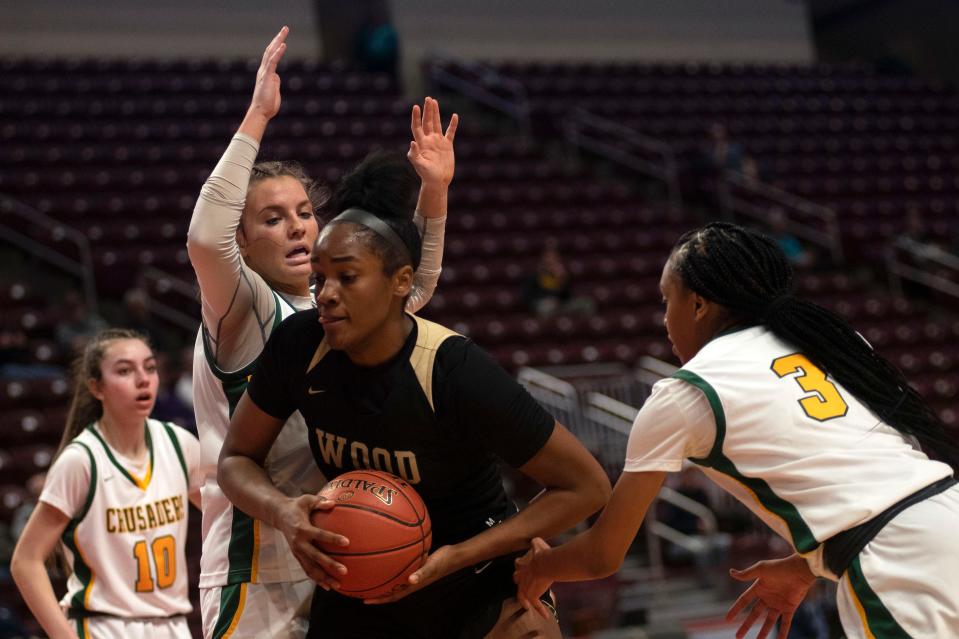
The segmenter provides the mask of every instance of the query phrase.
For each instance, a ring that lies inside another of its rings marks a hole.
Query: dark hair
[[[793,271],[784,253],[776,243],[765,235],[729,223],[715,222],[686,233],[679,239],[671,254],[670,263],[680,275],[685,286],[701,296],[726,308],[737,321],[763,324],[776,336],[799,349],[811,362],[824,371],[873,411],[881,420],[905,434],[915,436],[926,451],[936,453],[956,468],[956,445],[946,434],[939,419],[894,365],[874,351],[864,339],[841,317],[813,303],[793,297]]]
[[[326,185],[310,177],[300,163],[293,161],[260,161],[253,166],[248,189],[267,179],[282,177],[292,177],[301,183],[311,203],[315,214],[325,207],[330,198],[330,190]]]
[[[403,266],[409,264],[414,270],[418,268],[421,257],[422,241],[413,219],[416,202],[418,181],[416,173],[403,155],[391,152],[377,151],[370,154],[348,174],[344,176],[333,194],[330,206],[334,216],[350,208],[358,208],[366,211],[381,219],[395,231],[408,250],[407,254],[370,229],[363,229],[360,233],[365,245],[382,260],[385,274],[390,275]]]
[[[72,366],[73,395],[67,414],[66,424],[57,450],[56,456],[89,425],[102,417],[103,413],[102,403],[90,393],[87,384],[88,379],[102,380],[101,364],[107,349],[113,341],[124,339],[138,339],[150,346],[149,339],[144,335],[131,329],[111,328],[100,331],[87,342],[83,350],[75,359]]]

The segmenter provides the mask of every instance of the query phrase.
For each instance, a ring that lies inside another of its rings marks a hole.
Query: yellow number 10
[[[824,421],[846,415],[848,406],[833,383],[827,380],[823,371],[815,366],[802,354],[797,353],[778,358],[772,362],[772,370],[781,378],[794,373],[800,372],[794,379],[805,392],[816,393],[798,401],[807,416],[818,421]]]
[[[151,546],[153,558],[153,563],[156,569],[156,586],[162,589],[168,588],[174,583],[176,576],[176,565],[175,540],[173,536],[167,535],[153,539]],[[154,590],[154,584],[146,540],[141,540],[136,543],[133,550],[133,555],[137,562],[137,579],[135,586],[135,592],[150,592]]]

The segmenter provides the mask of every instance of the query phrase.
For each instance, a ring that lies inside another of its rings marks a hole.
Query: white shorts
[[[303,581],[260,584],[245,583],[227,586],[200,589],[200,604],[204,639],[220,639],[248,637],[253,638],[261,637],[303,639],[308,629],[310,609],[315,583],[308,579]]]
[[[854,560],[839,582],[837,600],[842,625],[848,639],[905,638],[959,638],[959,485],[906,509],[887,524]]]
[[[111,616],[95,616],[84,619],[76,619],[71,621],[80,639],[128,639],[132,637],[139,639],[191,639],[192,636],[185,616],[182,615],[168,619],[129,619]]]

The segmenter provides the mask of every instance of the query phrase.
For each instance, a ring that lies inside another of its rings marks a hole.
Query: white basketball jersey
[[[210,356],[202,326],[196,340],[193,371],[194,405],[201,445],[203,538],[199,587],[204,588],[243,583],[268,583],[298,581],[308,578],[293,555],[282,533],[259,520],[255,520],[233,506],[217,484],[217,463],[233,412],[246,387],[254,362],[237,371],[224,373]],[[277,488],[290,497],[321,490],[325,480],[313,460],[303,416],[296,412],[288,419],[266,459],[266,470]],[[285,318],[298,310],[274,293],[275,312],[270,333]],[[260,332],[248,338],[262,341]]]
[[[929,459],[843,388],[791,347],[761,325],[718,336],[673,376],[700,388],[709,401],[716,420],[716,438],[709,456],[695,460],[711,478],[738,499],[802,553],[809,553],[835,534],[869,520],[899,500],[952,473],[950,466]]]
[[[137,477],[122,465],[95,425],[89,426],[69,444],[83,448],[91,461],[91,477],[89,491],[83,507],[69,523],[61,538],[68,562],[73,568],[61,606],[80,618],[90,613],[132,618],[159,618],[189,613],[187,566],[184,551],[187,536],[189,476],[181,442],[194,436],[177,426],[147,419],[146,438],[149,460],[145,476]]]

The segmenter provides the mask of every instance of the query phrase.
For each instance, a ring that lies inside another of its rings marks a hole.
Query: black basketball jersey
[[[433,548],[464,541],[515,512],[502,487],[499,459],[515,467],[523,465],[545,444],[553,430],[554,421],[525,390],[472,341],[441,326],[410,315],[414,326],[398,355],[375,367],[357,367],[343,352],[328,349],[316,308],[294,314],[274,331],[258,361],[248,388],[249,397],[262,410],[284,421],[296,409],[304,416],[315,460],[328,479],[353,469],[375,468],[401,476],[414,486],[426,503],[433,524]]]

